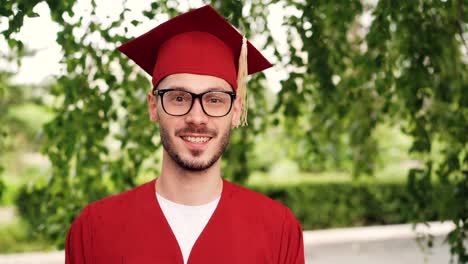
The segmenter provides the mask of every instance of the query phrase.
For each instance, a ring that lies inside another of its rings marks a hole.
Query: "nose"
[[[208,122],[208,117],[203,110],[202,106],[201,105],[200,98],[196,98],[193,103],[193,105],[190,111],[186,114],[185,119],[186,123],[191,123],[195,125],[204,125]]]

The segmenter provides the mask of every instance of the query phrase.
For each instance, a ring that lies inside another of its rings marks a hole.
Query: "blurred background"
[[[161,147],[157,125],[148,121],[146,95],[151,86],[148,76],[115,49],[121,44],[149,30],[173,16],[209,3],[251,40],[276,66],[249,79],[249,126],[233,130],[229,148],[223,159],[223,177],[266,194],[290,207],[305,230],[418,223],[429,221],[450,221],[453,227],[444,236],[446,252],[458,263],[467,263],[468,187],[468,2],[461,0],[421,0],[407,1],[363,0],[340,1],[278,0],[194,1],[8,0],[0,5],[0,254],[63,249],[66,234],[72,221],[86,204],[157,178],[160,169]],[[420,243],[422,248],[432,247],[435,238],[429,236]]]

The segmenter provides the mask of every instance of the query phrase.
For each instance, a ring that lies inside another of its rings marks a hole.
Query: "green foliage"
[[[4,169],[4,168],[0,162],[0,200],[2,200],[3,194],[4,193],[6,188],[5,187],[4,181],[2,176]],[[6,137],[6,133],[2,130],[0,130],[0,151],[3,151],[4,147],[2,142],[4,142]]]
[[[15,203],[20,216],[25,220],[30,227],[36,227],[31,230],[30,237],[36,239],[44,239],[44,234],[46,240],[53,244],[63,247],[65,242],[62,229],[68,229],[69,225],[77,215],[75,213],[70,215],[70,212],[78,212],[86,204],[83,198],[79,201],[66,200],[67,204],[66,206],[59,205],[59,199],[49,200],[49,206],[43,206],[44,199],[51,197],[51,192],[48,186],[42,181],[40,185],[36,183],[34,186],[23,185],[18,192]],[[70,198],[55,191],[54,194],[62,199],[70,199]]]
[[[405,185],[404,181],[377,181],[363,180],[357,181],[341,180],[339,181],[314,181],[295,183],[262,183],[250,184],[249,187],[266,195],[288,206],[293,211],[305,230],[341,227],[407,223],[416,220],[412,214],[408,214],[409,210],[414,210],[417,201]],[[37,196],[47,195],[48,189],[47,185],[37,186],[30,188],[24,185],[19,191],[16,203],[20,214],[26,219],[29,225],[44,228],[42,216],[53,213],[41,210],[40,201],[34,200]],[[424,208],[427,216],[424,221],[444,220],[443,215],[444,210],[437,198],[447,190],[441,184],[434,184],[434,191],[426,196],[427,203]],[[59,236],[53,238],[56,243],[63,243],[63,238]],[[74,218],[67,218],[59,228],[67,228],[66,222]],[[75,210],[71,206],[67,210]]]
[[[10,80],[12,73],[0,71],[0,124],[6,124],[8,120],[8,116],[7,115],[9,106],[12,104],[13,97],[9,95],[9,88]],[[4,167],[5,165],[3,161],[3,157],[5,152],[10,148],[10,144],[8,136],[10,132],[10,128],[5,126],[0,126],[0,199],[1,201],[6,188],[3,178]]]
[[[424,160],[425,167],[409,172],[408,187],[414,197],[415,208],[409,211],[417,221],[430,218],[430,213],[426,209],[431,200],[427,197],[435,191],[431,180],[435,177],[446,187],[440,199],[446,209],[441,214],[442,219],[452,219],[457,228],[449,242],[460,263],[468,263],[468,256],[462,241],[466,238],[468,219],[467,189],[468,175],[468,92],[467,45],[465,41],[467,10],[462,1],[379,1],[376,6],[364,6],[361,1],[284,1],[282,5],[298,9],[301,15],[290,15],[287,20],[289,40],[300,38],[302,47],[290,46],[288,56],[283,56],[283,65],[294,65],[289,77],[283,84],[275,110],[282,112],[286,118],[282,121],[294,141],[298,142],[298,160],[306,158],[304,169],[320,166],[320,159],[344,160],[343,155],[352,155],[355,176],[374,172],[378,148],[375,133],[376,125],[383,122],[399,122],[406,134],[412,137],[413,143],[410,151]],[[373,21],[368,29],[361,27],[359,17],[364,11],[372,13]],[[442,146],[441,153],[433,153],[432,145],[438,141]],[[443,155],[442,161],[433,160],[434,155]],[[339,150],[345,147],[349,149],[350,154]],[[319,161],[313,164],[310,160]]]
[[[42,151],[47,154],[52,165],[51,175],[43,182],[37,182],[30,188],[27,200],[23,194],[16,202],[24,215],[31,215],[27,210],[39,211],[35,219],[39,232],[46,234],[60,245],[71,221],[87,203],[135,186],[139,175],[150,172],[154,175],[158,174],[158,158],[155,154],[160,147],[158,129],[150,123],[146,110],[146,95],[151,86],[146,76],[114,48],[120,44],[128,40],[127,29],[136,25],[139,21],[125,21],[125,17],[129,10],[124,7],[117,20],[111,22],[109,27],[103,27],[95,16],[96,4],[92,0],[92,7],[89,13],[73,14],[74,1],[48,1],[52,19],[62,27],[57,36],[57,42],[62,48],[66,74],[58,77],[50,92],[57,99],[52,107],[55,118],[44,126],[45,140]],[[264,77],[260,74],[251,82],[252,94],[257,94],[251,104],[257,106],[248,122],[255,123],[246,130],[234,130],[231,146],[225,155],[227,160],[224,164],[224,176],[239,182],[245,180],[250,170],[247,160],[253,148],[252,140],[246,140],[265,127],[263,119],[257,122],[252,119],[266,114],[262,94],[265,89],[258,82]],[[11,4],[12,11],[4,14],[12,21],[8,30],[1,33],[8,39],[13,39],[14,33],[20,29],[24,15],[41,1],[17,1]],[[173,16],[179,12],[163,1],[151,5],[151,10],[145,11],[145,16],[150,18],[162,13],[167,13]],[[217,6],[226,12],[234,7],[240,12],[243,3],[237,2],[225,7],[221,1]],[[84,36],[78,37],[74,32],[74,28],[85,28]],[[239,12],[235,17],[235,24],[242,23],[242,17]],[[18,42],[10,41],[10,47],[15,48]],[[125,29],[121,32],[111,30],[119,27]],[[45,185],[48,191],[41,191]],[[231,166],[236,161],[238,166]]]
[[[290,159],[297,160],[302,170],[311,171],[352,166],[354,177],[374,174],[379,157],[376,129],[379,124],[398,124],[412,140],[411,153],[423,161],[424,167],[410,171],[407,185],[411,207],[401,207],[408,219],[423,221],[433,218],[432,193],[439,193],[437,218],[452,220],[458,228],[449,236],[450,247],[460,263],[468,263],[468,256],[463,244],[468,230],[468,142],[468,77],[466,43],[468,9],[461,0],[379,1],[375,6],[359,1],[292,1],[218,1],[210,2],[236,26],[243,28],[247,36],[260,36],[266,39],[265,48],[272,48],[279,66],[286,68],[290,76],[284,80],[274,108],[269,110],[261,74],[253,77],[249,85],[251,90],[249,128],[234,130],[223,168],[224,176],[243,183],[254,166],[255,155],[253,151],[256,135],[264,134],[276,125],[287,132]],[[105,26],[95,17],[96,2],[92,1],[90,13],[73,14],[74,1],[17,0],[0,7],[0,15],[8,18],[9,28],[2,32],[11,48],[21,54],[24,45],[15,38],[26,16],[34,16],[33,7],[40,2],[48,2],[53,20],[62,27],[56,38],[63,51],[63,63],[66,69],[51,91],[57,100],[54,110],[55,118],[45,126],[46,141],[44,149],[53,165],[52,174],[42,186],[48,185],[47,191],[36,195],[45,225],[43,231],[55,239],[65,236],[67,224],[85,203],[134,186],[138,175],[149,172],[158,175],[157,158],[154,153],[160,147],[157,128],[150,125],[146,112],[145,95],[151,86],[145,76],[114,49],[128,39],[127,30],[140,22],[125,20],[128,9],[124,8],[116,20]],[[297,10],[285,13],[288,43],[286,54],[281,53],[267,26],[268,8],[270,4],[281,5],[283,10]],[[156,1],[142,14],[150,20],[163,13],[173,16],[179,12],[174,1]],[[364,196],[344,202],[354,204],[371,199],[369,206],[378,211],[376,194],[367,187],[357,186]],[[343,212],[343,219],[354,219],[355,215],[366,215],[366,208],[352,212]],[[370,27],[363,26],[362,14],[371,14]],[[73,33],[75,28],[85,29],[82,37]],[[249,17],[242,13],[245,4],[250,12]],[[303,189],[299,197],[310,190]],[[433,148],[436,141],[441,148]]]
[[[6,188],[5,185],[4,181],[0,176],[0,199],[2,199],[3,196]],[[2,174],[4,170],[3,167],[0,167],[0,175],[1,176],[1,173]]]
[[[343,182],[311,182],[298,184],[252,185],[253,188],[286,205],[293,211],[305,230],[342,227],[406,223],[416,220],[408,211],[412,210],[414,199],[409,190],[402,181],[387,182],[365,181]],[[428,204],[425,208],[427,215],[424,221],[445,220],[436,201],[441,191],[438,184],[434,192],[427,196]]]
[[[49,251],[55,249],[51,246],[50,242],[43,239],[39,239],[33,235],[27,232],[32,228],[29,227],[27,222],[20,220],[15,220],[15,221],[6,225],[0,225],[0,254],[5,254],[22,252],[45,251]]]

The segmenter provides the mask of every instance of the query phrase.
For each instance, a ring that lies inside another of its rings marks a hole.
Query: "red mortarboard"
[[[228,22],[210,6],[206,5],[173,18],[142,35],[121,45],[118,50],[125,54],[143,69],[152,76],[152,81],[154,88],[166,76],[176,73],[189,73],[211,75],[224,79],[231,84],[232,88],[244,98],[244,105],[246,102],[245,79],[246,75],[255,73],[273,66],[270,62]],[[245,112],[247,107],[243,105]]]

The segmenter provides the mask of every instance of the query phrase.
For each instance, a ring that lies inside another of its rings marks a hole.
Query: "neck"
[[[208,169],[203,171],[188,171],[176,164],[167,153],[163,150],[163,158],[161,175],[156,182],[156,189],[159,195],[174,202],[187,205],[199,205],[208,203],[214,200],[221,195],[223,185],[220,170],[220,159]]]

